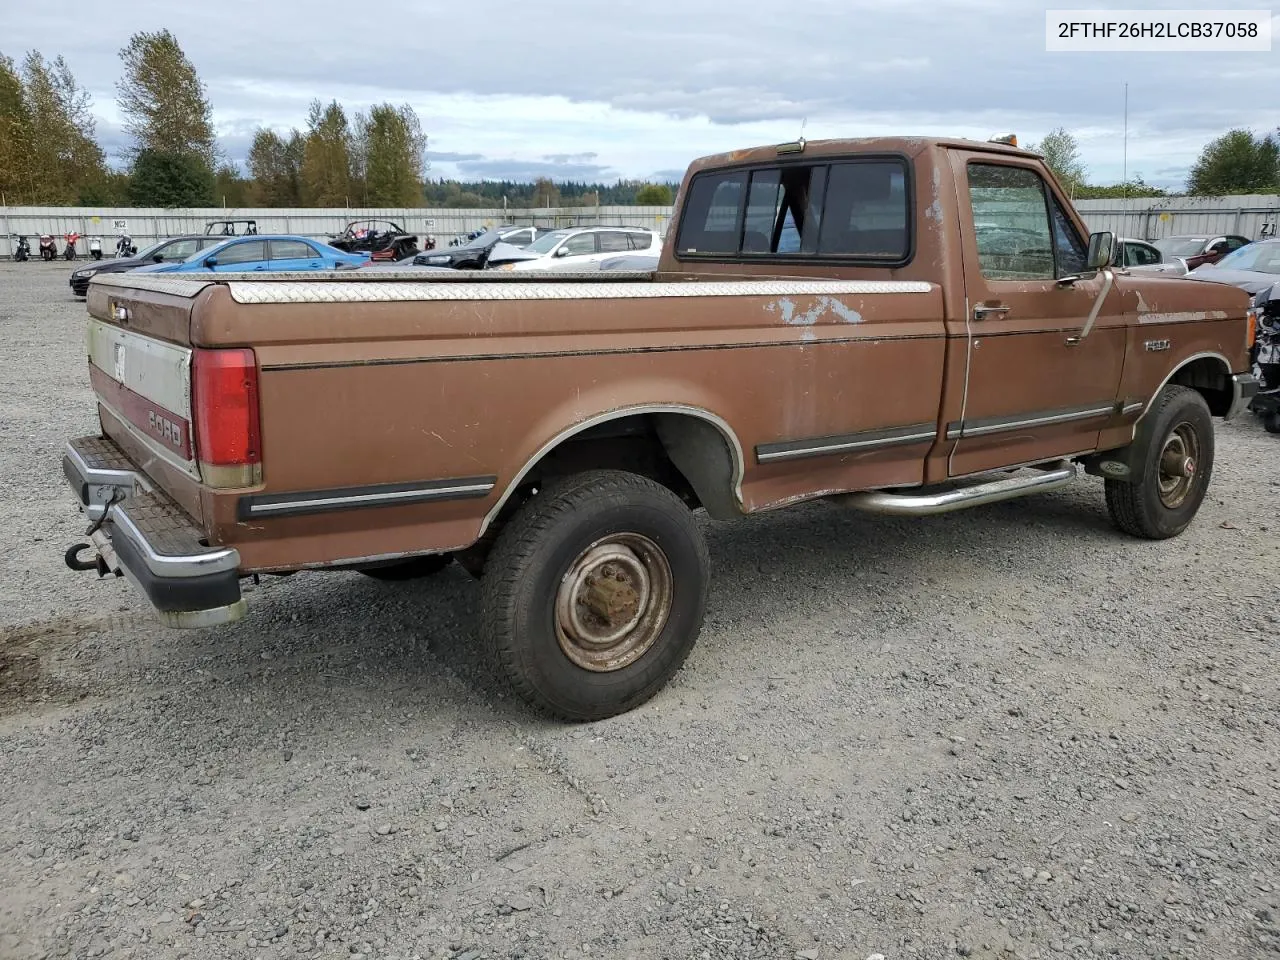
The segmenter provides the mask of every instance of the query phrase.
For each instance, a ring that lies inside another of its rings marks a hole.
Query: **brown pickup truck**
[[[89,285],[88,352],[102,435],[70,442],[63,467],[91,522],[89,541],[68,550],[68,566],[130,577],[171,626],[223,625],[244,615],[241,577],[308,570],[354,570],[390,581],[430,575],[455,560],[482,581],[483,633],[500,668],[528,700],[562,717],[588,719],[624,712],[654,695],[681,665],[700,630],[709,584],[709,556],[693,510],[721,520],[823,498],[861,511],[930,515],[1060,487],[1082,470],[1104,477],[1107,506],[1118,529],[1143,538],[1171,538],[1190,524],[1207,490],[1214,459],[1214,418],[1235,416],[1257,388],[1248,371],[1248,295],[1231,287],[1135,274],[1111,266],[1111,234],[1090,234],[1038,156],[998,143],[906,138],[788,143],[701,159],[687,171],[657,272],[624,274],[419,273],[107,275]]]

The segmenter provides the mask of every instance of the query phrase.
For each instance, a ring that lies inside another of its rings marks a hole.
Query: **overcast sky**
[[[787,3],[651,0],[641,4],[553,0],[457,2],[403,0],[382,4],[342,1],[188,0],[1,0],[0,51],[15,57],[34,47],[50,58],[61,53],[93,96],[99,135],[115,161],[124,142],[114,101],[119,51],[133,30],[171,28],[207,85],[224,151],[242,162],[255,127],[302,127],[309,100],[337,98],[351,111],[379,101],[408,102],[418,111],[429,138],[430,177],[527,179],[544,173],[558,179],[677,178],[691,159],[707,153],[782,140],[823,137],[904,134],[987,137],[1014,132],[1024,144],[1061,124],[1077,135],[1092,181],[1106,183],[1122,178],[1123,83],[1129,82],[1128,171],[1159,185],[1180,186],[1203,143],[1237,125],[1263,132],[1280,127],[1280,48],[1268,53],[1045,53],[1044,6],[1020,0],[811,0]],[[1184,5],[1124,0],[1130,9]],[[1055,0],[1053,8],[1091,6]]]

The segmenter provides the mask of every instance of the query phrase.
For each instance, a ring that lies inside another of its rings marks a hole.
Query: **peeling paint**
[[[794,301],[784,297],[765,305],[766,311],[780,314],[785,324],[793,326],[811,326],[828,313],[834,314],[839,320],[848,323],[862,323],[861,314],[837,298],[829,296],[816,297],[813,307],[802,313],[798,313]]]
[[[933,172],[933,191],[934,197],[933,201],[925,211],[926,218],[938,223],[942,223],[943,216],[941,204],[941,167],[935,166]]]
[[[1134,292],[1137,298],[1137,312],[1141,314],[1150,313],[1150,308],[1146,302],[1141,290],[1135,290]]]
[[[1228,314],[1224,311],[1189,311],[1185,312],[1155,313],[1145,313],[1139,317],[1139,324],[1163,324],[1214,321],[1228,319]]]

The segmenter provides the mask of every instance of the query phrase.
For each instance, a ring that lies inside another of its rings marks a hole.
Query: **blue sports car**
[[[313,271],[357,268],[371,261],[369,252],[346,253],[324,243],[299,236],[287,235],[257,235],[236,237],[199,251],[183,261],[157,263],[138,268],[136,272],[247,272],[270,271]]]

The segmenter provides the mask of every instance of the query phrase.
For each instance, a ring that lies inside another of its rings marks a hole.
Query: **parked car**
[[[225,240],[180,262],[164,262],[138,268],[135,272],[167,273],[275,271],[309,271],[356,268],[371,261],[368,253],[345,253],[324,243],[299,236],[283,235],[258,235]]]
[[[330,237],[329,244],[338,250],[349,253],[367,251],[374,262],[393,262],[412,257],[418,253],[418,237],[409,233],[395,221],[371,219],[347,223],[341,233]]]
[[[462,245],[442,248],[419,254],[414,261],[419,266],[440,266],[458,269],[483,269],[487,264],[491,253],[497,244],[504,243],[516,249],[521,249],[531,244],[545,233],[544,229],[532,226],[505,225],[485,231]]]
[[[69,282],[74,296],[84,298],[87,294],[87,288],[92,277],[99,275],[124,272],[155,264],[181,262],[196,253],[223,242],[224,237],[205,235],[187,235],[162,240],[129,257],[119,257],[95,262],[91,265],[71,272]]]
[[[1164,259],[1160,250],[1150,243],[1141,240],[1130,238],[1117,238],[1116,247],[1115,265],[1128,268],[1151,266],[1161,263]]]
[[[1213,264],[1205,264],[1191,271],[1187,276],[1191,279],[1230,284],[1240,288],[1251,294],[1255,294],[1274,285],[1280,272],[1280,239],[1267,239],[1252,242],[1247,246],[1240,248]]]
[[[1207,263],[1216,263],[1228,254],[1251,242],[1248,238],[1238,235],[1205,235],[1199,236],[1181,235],[1162,238],[1152,241],[1152,245],[1159,250],[1163,261],[1171,261],[1175,258],[1186,259],[1189,271]]]
[[[660,258],[660,251],[652,254],[645,253],[627,254],[611,256],[579,265],[573,263],[571,258],[554,266],[553,270],[615,272],[619,271],[630,272],[652,272],[657,269]]]
[[[349,569],[388,581],[437,574],[455,560],[480,579],[477,628],[495,670],[523,697],[564,718],[595,720],[634,708],[656,694],[688,658],[706,612],[712,565],[696,507],[720,521],[823,499],[835,508],[927,517],[1069,486],[1082,471],[1099,476],[1113,525],[1131,536],[1160,541],[1183,533],[1212,489],[1216,419],[1241,414],[1258,388],[1248,360],[1248,295],[1234,288],[1113,270],[1113,234],[1090,233],[1040,157],[1007,145],[917,138],[867,138],[762,146],[695,160],[680,186],[681,201],[654,277],[617,284],[605,273],[541,283],[514,275],[341,283],[120,274],[90,285],[87,358],[100,432],[70,441],[62,466],[93,531],[63,554],[72,568],[125,574],[174,627],[209,627],[238,620],[248,609],[240,581],[255,574]],[[1031,230],[1041,242],[988,247],[974,220]],[[950,559],[927,557],[933,537],[917,529],[918,569]],[[1092,529],[1082,551],[1107,549]],[[859,545],[828,543],[842,557]],[[897,523],[879,534],[911,536]]]
[[[643,228],[625,227],[587,227],[556,230],[544,235],[500,267],[509,270],[583,269],[596,262],[622,254],[641,254],[658,255],[661,251],[661,241],[656,231]],[[494,257],[490,261],[493,266],[498,258]]]

